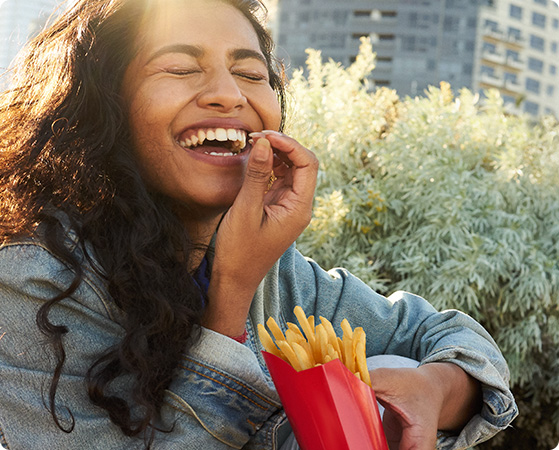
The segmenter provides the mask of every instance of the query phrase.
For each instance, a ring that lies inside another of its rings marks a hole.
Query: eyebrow
[[[146,63],[148,64],[155,59],[165,54],[172,53],[183,53],[191,56],[195,58],[198,58],[202,56],[204,52],[200,47],[192,45],[184,44],[174,44],[172,45],[164,46],[151,54]]]
[[[172,53],[182,53],[191,56],[195,58],[199,58],[203,56],[205,52],[201,47],[187,44],[172,44],[161,48],[151,54],[146,63],[147,64],[159,57],[165,54]],[[229,52],[230,57],[235,60],[255,59],[267,66],[267,62],[264,56],[260,52],[250,49],[240,48],[238,49],[234,49]]]

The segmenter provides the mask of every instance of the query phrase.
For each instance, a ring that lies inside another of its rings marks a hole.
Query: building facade
[[[305,48],[321,49],[324,58],[331,58],[346,65],[350,64],[357,54],[361,36],[370,36],[378,62],[370,78],[378,86],[386,86],[396,89],[400,95],[421,95],[428,86],[447,80],[456,89],[466,87],[475,91],[482,91],[487,88],[498,88],[508,106],[514,113],[523,110],[533,115],[550,114],[559,115],[559,75],[556,62],[559,58],[559,8],[553,0],[347,0],[343,2],[332,0],[279,0],[276,35],[279,56],[284,59],[290,69],[303,66],[306,58]]]
[[[0,73],[8,68],[13,59],[29,38],[37,33],[44,25],[51,14],[62,0],[0,0]]]

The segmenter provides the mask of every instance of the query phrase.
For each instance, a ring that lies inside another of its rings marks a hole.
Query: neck
[[[181,209],[178,213],[180,219],[183,223],[190,238],[195,247],[190,255],[189,270],[196,270],[204,256],[214,234],[225,211],[221,211],[210,214],[198,214],[190,208],[187,212]]]

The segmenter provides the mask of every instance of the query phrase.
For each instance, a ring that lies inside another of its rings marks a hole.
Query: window
[[[552,97],[554,95],[555,89],[553,85],[548,85],[546,89],[546,92],[547,96]]]
[[[416,47],[416,41],[415,36],[402,36],[401,40],[402,44],[402,50],[407,51],[415,51]]]
[[[519,52],[515,51],[516,50],[507,49],[506,53],[507,59],[517,61],[520,59]]]
[[[530,47],[536,50],[543,51],[545,47],[545,43],[544,39],[538,36],[532,35],[530,35]]]
[[[494,54],[497,52],[497,48],[495,44],[487,42],[483,42],[483,49],[484,53],[489,53]]]
[[[522,13],[523,11],[521,7],[511,4],[510,7],[510,17],[520,20],[522,19]]]
[[[378,36],[380,41],[394,41],[395,37],[394,34],[379,34]]]
[[[533,102],[529,101],[525,101],[524,104],[524,111],[535,116],[539,114],[539,105]]]
[[[497,31],[498,27],[498,23],[492,20],[487,19],[486,21],[485,19],[485,24],[484,24],[486,29],[489,29],[493,31]],[[446,19],[445,17],[445,23],[446,21],[447,17]]]
[[[526,80],[526,90],[534,93],[539,94],[541,85],[539,81],[532,78],[527,77]]]
[[[358,10],[354,11],[354,17],[365,18],[370,18],[372,15],[372,10]]]
[[[543,72],[543,65],[544,65],[543,61],[536,58],[529,57],[528,62],[528,69],[534,72],[541,73]]]
[[[547,0],[534,0],[534,4],[535,3],[547,6]]]
[[[444,31],[455,32],[457,32],[459,28],[460,22],[459,24],[460,21],[458,17],[446,16],[444,19],[443,25]],[[497,26],[496,22],[494,26]]]
[[[353,33],[352,35],[352,39],[356,40],[360,40],[361,38],[365,38],[371,36],[367,33]]]
[[[504,76],[505,82],[508,82],[513,84],[517,84],[518,82],[518,77],[516,73],[505,72]]]
[[[551,50],[553,53],[557,53],[558,46],[557,42],[552,42],[551,45]]]
[[[540,28],[545,28],[546,24],[546,16],[542,14],[535,12],[533,12],[532,17],[532,24]]]
[[[495,77],[495,70],[493,67],[482,65],[481,68],[481,73],[485,75],[487,75],[491,77]]]
[[[557,72],[557,67],[554,65],[550,65],[549,67],[549,71],[550,75],[555,75]]]
[[[552,25],[554,29],[558,29],[559,27],[559,19],[555,18],[552,21]]]
[[[519,41],[522,39],[522,35],[521,30],[513,27],[509,27],[508,30],[508,32],[509,38]]]

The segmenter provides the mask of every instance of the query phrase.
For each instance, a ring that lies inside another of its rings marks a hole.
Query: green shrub
[[[479,320],[496,339],[511,368],[511,383],[521,412],[513,427],[489,442],[483,448],[550,450],[559,442],[559,264],[559,123],[550,117],[535,123],[530,118],[507,115],[498,92],[489,91],[483,100],[465,88],[456,95],[446,83],[430,88],[424,97],[400,99],[392,89],[370,87],[366,78],[375,65],[370,43],[364,41],[357,61],[347,69],[332,61],[322,63],[319,51],[309,51],[308,76],[296,71],[291,82],[291,111],[294,118],[287,130],[318,155],[321,162],[313,222],[297,243],[300,249],[326,267],[344,266],[385,295],[400,289],[419,293],[440,309],[457,308]]]

